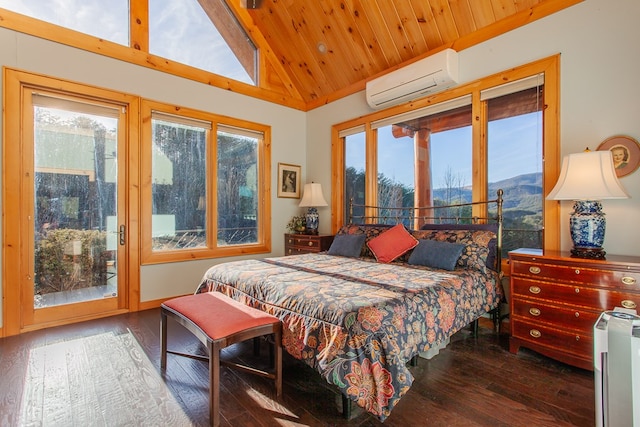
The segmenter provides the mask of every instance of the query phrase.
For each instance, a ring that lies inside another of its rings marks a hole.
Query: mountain
[[[511,212],[516,211],[523,215],[539,215],[541,211],[542,183],[542,173],[531,173],[517,176],[489,184],[489,198],[495,198],[498,188],[504,191],[504,203],[503,207],[506,215],[507,211]],[[471,202],[471,187],[464,187],[462,188],[448,189],[444,188],[434,189],[434,199],[445,201],[445,203],[455,203],[458,201]]]

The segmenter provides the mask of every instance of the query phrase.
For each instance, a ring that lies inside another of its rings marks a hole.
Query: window
[[[375,205],[407,208],[399,215],[411,218],[413,206],[433,206],[470,201],[472,141],[471,136],[471,99],[467,96],[436,105],[411,111],[373,122],[372,127],[377,130],[378,158],[378,196]],[[392,213],[378,212],[383,215]]]
[[[542,248],[543,211],[542,176],[542,150],[544,75],[537,75],[481,92],[481,100],[487,103],[488,122],[487,127],[488,173],[489,192],[493,194],[499,188],[504,189],[504,198],[510,202],[504,214],[503,248],[506,256],[506,251],[522,247],[531,248]]]
[[[0,0],[0,7],[31,17],[80,32],[127,46],[129,45],[129,0],[112,0],[108,2],[97,0],[70,0],[53,2],[38,0]],[[96,25],[97,21],[101,25]]]
[[[413,207],[414,203],[415,157],[414,141],[413,137],[414,133],[396,125],[388,125],[376,129],[377,143],[377,198],[379,205],[398,208]],[[392,215],[394,212],[379,212],[380,215]],[[401,158],[403,161],[394,161]]]
[[[558,57],[552,57],[523,67],[444,92],[436,104],[432,99],[413,102],[414,108],[393,115],[370,121],[359,119],[362,129],[371,128],[371,132],[357,134],[365,139],[363,152],[351,149],[353,135],[346,131],[355,127],[353,122],[336,125],[334,133],[338,139],[334,145],[334,166],[344,168],[344,173],[334,173],[334,191],[338,191],[339,206],[334,206],[334,230],[344,221],[340,213],[349,202],[349,165],[367,159],[362,167],[363,181],[376,183],[376,192],[366,192],[366,204],[397,207],[432,206],[492,199],[499,187],[505,190],[504,223],[504,252],[520,247],[557,248],[559,244],[557,218],[557,205],[547,203],[542,196],[551,189],[557,174],[558,153],[557,104]]]
[[[150,53],[207,71],[250,84],[256,84],[256,48],[222,0],[207,2],[208,15],[197,0],[149,0],[149,49]],[[225,32],[226,40],[215,25],[224,22],[220,29]],[[231,48],[238,50],[238,56]],[[226,39],[230,40],[231,44],[227,43]]]
[[[153,251],[166,251],[190,248],[201,248],[207,246],[205,221],[206,205],[206,185],[207,147],[211,129],[211,123],[177,116],[173,116],[154,111],[151,116],[152,138],[152,216],[151,220],[152,230],[151,236]]]
[[[362,127],[350,129],[343,132],[345,150],[344,187],[345,196],[347,202],[351,201],[355,204],[360,205],[364,205],[365,201],[365,167],[366,163],[365,152],[365,134]],[[364,211],[360,206],[349,213],[350,204],[345,202],[344,218],[348,219],[352,217],[360,217],[364,215]],[[359,222],[355,220],[352,222]]]
[[[212,73],[255,86],[258,82],[258,50],[224,0],[201,1],[195,0],[63,0],[52,2],[37,0],[0,0],[0,8],[64,28],[69,29],[97,38],[69,35],[68,31],[23,19],[17,20],[21,31],[68,44],[72,40],[74,46],[154,68],[210,83]],[[208,72],[200,76],[193,72],[173,63],[183,64]],[[140,51],[170,60],[164,61],[144,55],[142,62],[135,59]],[[136,51],[132,52],[112,46],[103,46],[103,40],[121,45]]]
[[[182,108],[178,109],[159,103],[144,100],[142,111],[151,120],[143,120],[143,174],[149,184],[142,189],[142,263],[163,262],[263,252],[269,252],[269,229],[264,223],[269,206],[269,176],[268,127],[219,117],[214,115]]]
[[[219,124],[217,136],[217,246],[230,246],[246,244],[254,244],[258,242],[258,227],[260,223],[259,194],[259,146],[264,137],[261,133],[245,129],[240,129]]]

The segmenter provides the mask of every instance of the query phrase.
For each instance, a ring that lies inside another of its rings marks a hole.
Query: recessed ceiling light
[[[327,47],[323,42],[319,42],[317,45],[317,49],[321,54],[325,54],[327,51]]]

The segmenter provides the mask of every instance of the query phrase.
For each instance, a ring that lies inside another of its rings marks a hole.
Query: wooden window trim
[[[332,231],[336,232],[345,223],[344,168],[345,164],[344,139],[339,134],[348,129],[362,127],[366,128],[366,138],[367,160],[366,164],[367,204],[375,204],[376,191],[372,182],[376,182],[375,136],[370,123],[413,110],[423,108],[470,94],[472,98],[473,175],[472,180],[473,187],[472,194],[473,200],[486,200],[494,195],[487,195],[487,156],[486,125],[487,120],[486,103],[480,101],[480,91],[538,74],[544,73],[543,142],[543,195],[548,194],[555,184],[559,173],[560,149],[559,116],[560,107],[559,103],[560,55],[558,54],[459,86],[447,91],[338,124],[332,127]],[[560,236],[559,203],[545,199],[543,203],[543,220],[544,228],[543,249],[558,250],[560,246]]]
[[[271,251],[271,192],[270,185],[271,167],[271,155],[270,150],[271,132],[269,126],[263,125],[154,101],[142,100],[141,111],[142,122],[141,137],[141,167],[140,172],[142,185],[140,192],[141,222],[139,239],[141,243],[141,265],[246,255],[250,254],[267,253]],[[154,111],[212,123],[213,127],[209,134],[207,145],[209,143],[207,180],[209,184],[207,190],[208,209],[210,213],[207,217],[207,247],[181,250],[165,251],[152,251],[152,206],[150,202],[152,195],[152,162],[151,149],[152,139],[151,116]],[[216,167],[216,137],[218,124],[230,128],[245,129],[263,134],[263,140],[258,147],[258,193],[260,198],[258,205],[257,243],[239,245],[217,246],[214,239],[217,234],[217,207],[216,188],[217,184]]]

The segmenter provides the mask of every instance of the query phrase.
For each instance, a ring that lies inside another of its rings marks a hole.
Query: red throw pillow
[[[389,263],[409,250],[415,247],[419,242],[405,228],[402,224],[398,224],[376,237],[370,240],[367,244],[369,248],[375,256],[378,262],[385,263]]]

